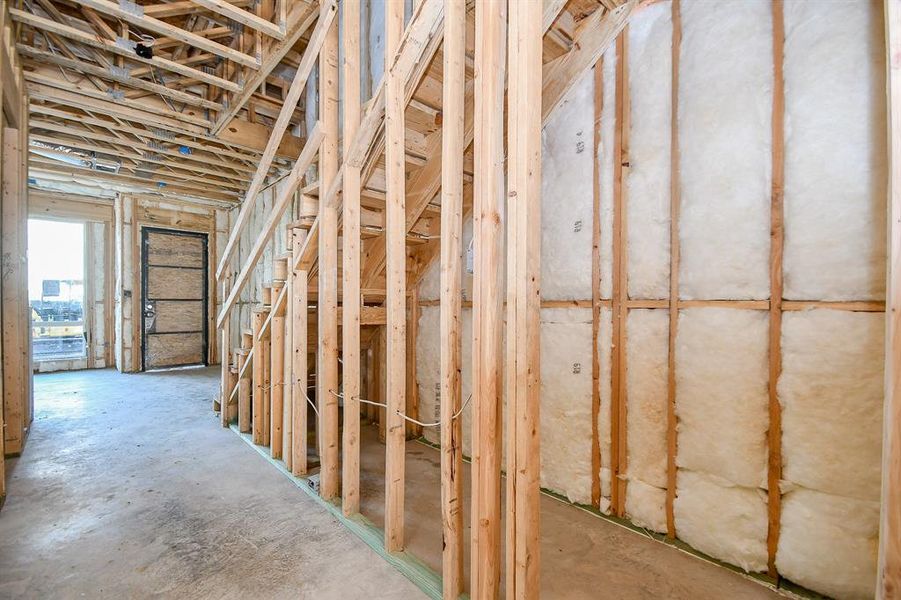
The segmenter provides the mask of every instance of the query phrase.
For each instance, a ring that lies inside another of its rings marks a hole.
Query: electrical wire
[[[439,427],[443,425],[443,421],[439,421],[432,423],[424,423],[406,415],[400,411],[396,409],[395,414],[408,421],[423,427]],[[382,407],[387,409],[389,408],[387,404],[368,400],[361,397],[357,397],[357,401],[366,404]],[[456,413],[449,419],[452,421],[460,416],[468,405],[472,398],[472,394],[470,394],[466,401]],[[337,393],[332,390],[328,390],[331,394],[339,398],[344,399],[344,395]]]

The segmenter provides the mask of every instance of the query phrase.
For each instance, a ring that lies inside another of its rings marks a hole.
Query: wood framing
[[[257,264],[294,195],[307,168],[312,162],[325,135],[318,123],[314,128],[294,166],[284,183],[278,197],[275,201],[260,232],[236,277],[217,319],[217,327],[223,326],[237,300],[250,278],[254,268]]]
[[[592,211],[592,302],[592,413],[591,429],[592,433],[591,446],[591,501],[593,506],[599,509],[601,500],[601,481],[600,474],[602,463],[600,438],[601,382],[601,360],[599,342],[602,303],[601,280],[602,275],[601,264],[601,171],[598,158],[601,145],[601,122],[603,110],[603,54],[594,67],[594,107],[593,148],[594,152],[592,190],[593,196]]]
[[[252,314],[252,385],[252,428],[253,442],[259,445],[263,444],[263,433],[264,429],[263,416],[263,391],[264,387],[263,372],[263,364],[264,358],[262,350],[262,342],[258,336],[265,314],[260,310],[254,310]]]
[[[473,379],[471,542],[471,591],[475,598],[496,598],[501,590],[501,518],[502,370],[503,301],[502,256],[502,218],[505,201],[504,176],[504,111],[507,10],[504,1],[476,4],[475,43],[474,161],[473,230],[474,241],[472,374]],[[447,230],[456,236],[446,242],[445,221],[446,183],[442,180],[442,244],[448,243],[458,260],[455,274],[450,274],[457,285],[453,307],[456,321],[460,318],[460,254],[462,250],[462,177],[464,133],[459,131],[457,169],[458,182],[454,229]],[[442,251],[443,274],[448,267]],[[461,108],[459,124],[462,131],[464,121]],[[442,339],[447,343],[449,336],[442,331]],[[446,60],[448,41],[446,32],[445,55]],[[445,86],[449,71],[445,66]],[[463,78],[462,65],[458,77]],[[462,96],[462,80],[458,94]]]
[[[271,313],[273,317],[270,338],[271,343],[270,362],[270,396],[271,400],[270,417],[270,453],[273,458],[282,458],[284,429],[283,428],[284,406],[284,358],[285,315],[283,310],[277,310],[274,306]],[[284,282],[273,281],[273,293],[284,286]]]
[[[770,577],[778,577],[776,558],[781,523],[782,429],[781,407],[778,395],[778,383],[782,368],[782,306],[783,298],[784,190],[785,169],[784,150],[784,84],[783,71],[785,35],[782,0],[772,0],[773,42],[772,148],[772,174],[770,216],[770,262],[769,266],[770,284],[768,370],[768,403],[769,425],[767,438],[768,444],[767,506],[768,518],[767,543],[768,569]]]
[[[466,6],[464,0],[446,0],[443,57],[443,85],[441,227],[440,314],[440,340],[441,502],[443,540],[442,563],[443,598],[449,600],[458,598],[463,590],[463,520],[462,419],[454,417],[461,407],[462,252],[464,120]],[[473,474],[477,463],[478,438],[474,435]],[[479,523],[474,512],[473,523]],[[473,393],[478,399],[479,393],[474,389]],[[477,530],[473,527],[473,541]],[[476,477],[472,478],[475,491]]]
[[[292,388],[291,392],[293,421],[292,426],[292,474],[299,476],[306,475],[308,467],[307,457],[308,437],[308,392],[307,388],[308,376],[308,272],[301,270],[294,270],[292,282],[293,290],[292,299],[293,303],[292,314]],[[295,257],[301,252],[303,236],[295,229],[292,241],[292,252]]]
[[[885,395],[880,536],[876,597],[880,600],[889,600],[901,597],[901,0],[885,0],[885,15],[887,51],[888,147],[889,180],[888,185],[888,249],[886,315]]]
[[[540,381],[540,256],[541,168],[542,6],[536,2],[511,2],[508,8],[508,131],[507,256],[507,345],[506,378],[508,422],[507,475],[506,592],[507,598],[526,599],[539,598],[539,513],[540,485],[539,419]]]
[[[614,138],[613,223],[612,325],[613,349],[611,356],[612,395],[611,408],[611,500],[614,514],[620,517],[625,516],[625,504],[627,457],[627,434],[626,335],[625,330],[628,317],[628,292],[626,248],[626,187],[623,183],[627,177],[629,160],[628,141],[630,126],[630,108],[628,74],[628,29],[626,26],[616,41],[616,121]]]
[[[667,380],[667,484],[665,506],[667,534],[673,540],[676,536],[674,505],[676,494],[677,466],[676,462],[677,442],[676,391],[676,346],[678,322],[680,244],[679,229],[681,202],[681,192],[678,111],[679,77],[681,42],[681,0],[672,0],[671,97],[670,166],[670,229],[669,308]]]
[[[258,193],[262,187],[270,166],[302,93],[305,88],[307,80],[313,68],[315,59],[325,50],[324,45],[328,36],[332,35],[332,22],[336,13],[336,0],[328,0],[323,4],[318,23],[310,43],[297,70],[289,91],[265,149],[236,220],[216,271],[216,279],[221,279],[251,213]],[[324,80],[320,71],[320,83]]]
[[[360,351],[360,212],[361,172],[359,168],[346,164],[343,169],[342,238],[342,277],[342,347],[344,408],[343,413],[342,462],[342,512],[348,516],[359,512],[360,502],[360,404],[359,400],[361,384]],[[343,126],[344,156],[349,152],[349,147],[359,127],[361,111],[360,93],[361,27],[360,18],[361,6],[359,0],[345,0],[342,7],[343,25]]]
[[[338,497],[340,492],[339,435],[338,298],[338,213],[335,203],[320,194],[319,209],[320,228],[319,232],[318,325],[318,342],[317,401],[320,406],[320,412],[318,437],[321,449],[320,494],[323,499],[330,500]],[[328,189],[338,177],[339,116],[338,111],[338,23],[332,20],[326,32],[319,58],[319,111],[323,133],[320,151],[319,176],[320,189]],[[324,4],[320,22],[329,20],[329,11],[334,11],[334,4]]]
[[[405,392],[406,378],[406,265],[405,160],[404,81],[392,63],[399,48],[404,26],[403,2],[387,2],[385,15],[386,29],[385,41],[386,61],[385,94],[385,140],[387,295],[386,303],[387,315],[386,389],[387,421],[385,489],[385,547],[392,552],[402,551],[404,545],[405,425],[403,415],[406,408]]]

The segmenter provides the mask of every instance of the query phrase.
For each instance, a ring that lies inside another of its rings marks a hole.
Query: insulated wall
[[[580,503],[592,504],[592,484],[600,485],[599,509],[651,530],[671,533],[703,553],[755,573],[774,570],[794,583],[834,597],[872,597],[875,580],[881,452],[886,193],[883,11],[879,2],[784,0],[782,13],[768,0],[684,0],[649,4],[636,12],[617,44],[575,86],[544,126],[542,151],[541,485]],[[417,361],[421,414],[436,418],[440,342],[437,264],[422,281]],[[463,367],[464,402],[471,390],[470,309],[464,304]],[[464,453],[470,453],[469,410],[464,420]],[[781,468],[778,491],[769,489],[768,477]],[[774,131],[772,123],[783,102],[785,123]],[[784,282],[782,298],[771,298],[779,274]],[[773,413],[781,418],[781,435],[771,435]],[[592,382],[592,351],[600,363],[596,382]],[[597,262],[600,280],[592,280],[592,260]],[[784,186],[784,207],[773,194]],[[438,431],[425,430],[426,437],[438,442]],[[591,456],[593,435],[601,453]],[[592,289],[601,292],[593,310]]]

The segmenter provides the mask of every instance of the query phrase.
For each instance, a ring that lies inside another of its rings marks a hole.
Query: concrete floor
[[[126,375],[109,370],[37,375],[35,379],[36,419],[22,458],[7,461],[9,481],[7,502],[0,513],[0,598],[233,598],[404,599],[424,597],[418,589],[363,544],[230,431],[221,428],[210,404],[217,387],[217,369]]]
[[[784,596],[760,582],[671,547],[631,530],[548,496],[541,496],[541,545],[540,598],[545,599],[583,599],[614,598],[621,600],[667,599],[672,600],[777,600]],[[440,453],[435,449],[419,442],[408,442],[406,449],[405,539],[406,549],[436,571],[441,569],[442,536],[440,517]],[[377,427],[366,425],[361,429],[361,513],[381,528],[384,523],[384,445],[379,443]],[[464,462],[464,517],[465,581],[469,580],[470,465]]]
[[[23,457],[6,462],[10,470],[7,502],[0,515],[0,598],[120,597],[382,599],[424,597],[419,591],[233,433],[220,427],[210,405],[218,384],[216,369],[125,375],[107,369],[35,376],[36,420]],[[612,598],[745,599],[779,598],[775,591],[728,570],[693,557],[546,496],[542,500],[542,599]],[[407,445],[406,537],[408,550],[438,571],[441,563],[440,487],[439,454],[435,449],[413,441]],[[381,528],[384,508],[384,449],[373,426],[362,427],[361,498],[363,514]],[[463,475],[468,499],[469,465]],[[468,548],[468,504],[464,518]]]

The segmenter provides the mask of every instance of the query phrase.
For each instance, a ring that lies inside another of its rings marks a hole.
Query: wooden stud
[[[406,365],[406,415],[419,421],[419,399],[417,379],[417,371],[416,350],[418,335],[418,327],[420,315],[420,308],[418,304],[419,292],[419,286],[414,286],[409,293],[409,300],[407,308],[406,354],[407,358]],[[411,421],[406,421],[406,435],[408,439],[416,439],[422,436],[422,426]]]
[[[287,471],[293,471],[293,412],[294,406],[293,397],[294,381],[293,370],[294,284],[294,274],[293,269],[288,269],[287,276],[283,290],[285,297],[284,308],[276,307],[277,311],[283,312],[284,318],[283,350],[284,354],[283,367],[283,380],[284,384],[283,397],[283,432],[282,455]],[[289,229],[287,233],[288,243],[292,250],[294,237],[301,232],[297,230]],[[287,265],[294,251],[288,253],[283,262]]]
[[[329,0],[322,5],[319,21],[304,54],[289,91],[270,136],[238,215],[216,271],[217,279],[221,279],[255,205],[256,198],[262,186],[283,136],[295,111],[298,102],[314,65],[315,57],[320,56],[320,66],[322,61],[321,53],[325,53],[326,47],[336,35],[336,25],[333,21],[336,11],[335,0]],[[320,67],[320,83],[324,80]]]
[[[262,419],[263,437],[262,445],[269,446],[271,441],[271,384],[272,380],[271,361],[271,337],[264,336],[261,341],[262,375]],[[262,316],[265,318],[265,311]]]
[[[500,592],[501,570],[501,498],[502,388],[503,282],[499,265],[502,260],[502,218],[505,200],[504,177],[504,109],[507,6],[503,1],[476,4],[475,44],[474,163],[473,219],[474,246],[472,370],[473,374],[471,557],[471,588],[474,598],[496,598]],[[453,285],[453,299],[448,310],[452,310],[458,345],[460,317],[463,189],[462,175],[464,142],[462,130],[454,148],[453,172],[456,195],[447,214],[453,217],[448,236],[444,231],[446,194],[442,198],[442,244],[447,240],[447,256],[455,258],[456,263],[448,263],[442,246],[442,276],[447,270],[448,286]],[[459,124],[463,128],[463,26],[459,24],[458,84]],[[459,409],[459,364],[456,365],[455,404],[448,411],[452,414]],[[455,437],[457,461],[463,441]],[[448,34],[446,30],[444,53],[447,61]],[[449,117],[446,99],[444,111],[445,125]],[[442,337],[447,344],[449,335],[442,333]],[[448,68],[444,72],[447,87]],[[448,185],[442,180],[442,192]]]
[[[361,169],[346,164],[343,172],[342,295],[342,333],[343,389],[344,397],[342,453],[342,507],[344,515],[349,516],[360,511],[360,390],[361,382],[360,355],[360,212]],[[343,4],[343,82],[343,129],[344,155],[348,155],[350,144],[359,128],[361,111],[360,88],[360,59],[361,55],[360,20],[361,7],[359,0],[345,0]]]
[[[245,375],[240,374],[246,370],[245,365],[248,359],[248,355],[249,349],[243,349],[239,356],[239,371],[238,394],[238,427],[240,432],[246,433],[251,431],[251,379]]]
[[[22,344],[29,331],[23,331],[31,319],[25,320],[22,299],[22,288],[27,278],[25,258],[21,251],[24,242],[26,214],[22,212],[19,200],[20,147],[19,130],[11,128],[3,128],[2,139],[2,243],[4,262],[2,288],[2,324],[3,398],[5,453],[13,455],[21,453],[24,447],[27,419],[26,379],[31,377],[28,366],[30,350]]]
[[[270,432],[270,452],[272,457],[277,459],[283,456],[284,381],[284,352],[285,318],[284,313],[272,309],[273,316],[270,334]],[[280,290],[284,282],[273,282],[274,290]]]
[[[611,473],[612,504],[614,515],[621,517],[625,516],[625,502],[627,458],[626,397],[626,335],[625,331],[628,314],[628,296],[626,242],[626,187],[624,183],[628,169],[629,154],[628,149],[630,103],[628,76],[628,27],[625,27],[616,41],[617,60],[616,69],[616,121],[614,141],[614,176],[613,187],[614,199],[613,250],[613,302],[612,306],[613,324],[613,350],[611,360],[612,383],[611,420]]]
[[[240,269],[233,285],[223,304],[217,319],[217,326],[221,327],[225,321],[238,300],[240,294],[250,279],[257,263],[262,256],[268,243],[281,221],[282,216],[294,197],[295,192],[307,168],[314,158],[320,142],[324,137],[324,130],[317,124],[311,133],[304,148],[288,176],[284,181],[277,197],[267,215],[267,219],[262,226],[260,232]],[[264,299],[264,304],[269,304],[272,298]]]
[[[889,180],[888,191],[888,247],[887,283],[885,403],[883,447],[882,494],[876,598],[880,600],[901,598],[901,0],[885,0],[887,56]]]
[[[292,413],[293,417],[292,430],[292,474],[299,476],[306,475],[308,467],[307,458],[308,436],[308,392],[307,388],[308,376],[308,285],[309,279],[307,271],[297,270],[293,274],[292,315],[293,324],[292,329]],[[300,253],[304,237],[295,231],[292,241],[292,252],[295,257]]]
[[[398,1],[386,2],[385,144],[386,209],[387,321],[387,349],[386,358],[387,388],[386,397],[387,410],[385,522],[385,547],[390,552],[402,551],[404,544],[405,421],[402,415],[405,411],[406,358],[405,271],[406,264],[405,161],[404,81],[394,69],[392,64],[398,51],[404,24],[404,4]]]
[[[443,598],[449,600],[458,598],[463,590],[463,520],[462,417],[454,417],[461,405],[461,319],[463,176],[466,6],[464,0],[445,0],[445,24],[443,58],[441,230],[440,311],[440,369],[441,507],[443,537],[442,564]],[[473,597],[483,597],[473,585]],[[473,466],[478,455],[474,445]],[[473,554],[473,565],[479,564]],[[503,7],[503,2],[491,3]],[[474,512],[473,523],[478,523]],[[476,5],[477,13],[482,5]]]
[[[602,461],[600,445],[599,421],[601,404],[600,389],[601,361],[598,343],[599,338],[602,303],[601,284],[602,273],[601,268],[601,252],[600,248],[601,238],[601,173],[598,159],[601,142],[601,128],[603,108],[603,54],[594,67],[594,100],[593,171],[592,267],[592,405],[591,476],[591,499],[593,507],[600,508],[601,494],[600,474]]]
[[[780,532],[781,516],[782,439],[781,410],[778,394],[778,383],[782,368],[782,349],[781,345],[782,327],[784,213],[784,90],[783,64],[785,38],[782,0],[772,0],[773,41],[772,155],[772,182],[770,216],[771,225],[770,256],[769,355],[769,387],[768,472],[767,480],[768,494],[768,529],[767,534],[768,568],[770,577],[779,577],[775,562]]]
[[[678,321],[680,246],[679,227],[681,203],[680,154],[679,150],[678,105],[681,38],[681,0],[673,0],[671,7],[672,15],[671,86],[670,185],[670,268],[668,352],[667,391],[667,486],[665,504],[665,512],[668,538],[675,539],[676,535],[674,508],[676,493],[677,471],[676,459],[677,447],[676,386],[676,344]]]
[[[338,218],[336,204],[328,201],[324,194],[320,196],[319,211],[320,226],[319,241],[319,295],[317,301],[318,312],[319,368],[317,375],[317,401],[320,406],[320,430],[318,434],[321,449],[320,494],[322,498],[328,500],[338,497],[340,491],[339,440],[339,391],[337,298],[338,294]],[[324,135],[320,150],[320,189],[328,189],[338,176],[338,30],[336,21],[332,21],[326,33],[319,57],[319,111]],[[320,22],[331,18],[335,6],[331,4],[324,4]]]
[[[507,572],[506,593],[508,598],[527,599],[539,597],[539,574],[540,432],[539,419],[540,387],[540,271],[542,30],[542,5],[538,2],[511,2],[508,7],[508,63],[510,70],[508,80],[508,185],[507,339],[506,387],[508,412],[507,491]]]
[[[252,314],[253,341],[252,346],[252,381],[253,385],[252,408],[252,426],[253,442],[262,446],[264,437],[263,408],[264,383],[263,376],[263,358],[262,341],[258,336],[259,332],[266,314],[256,309]]]
[[[223,427],[229,427],[226,407],[230,391],[228,384],[229,358],[230,356],[230,322],[226,321],[220,331],[220,338],[221,356],[220,363],[221,371],[220,394],[220,422]],[[223,281],[223,289],[228,284]]]

